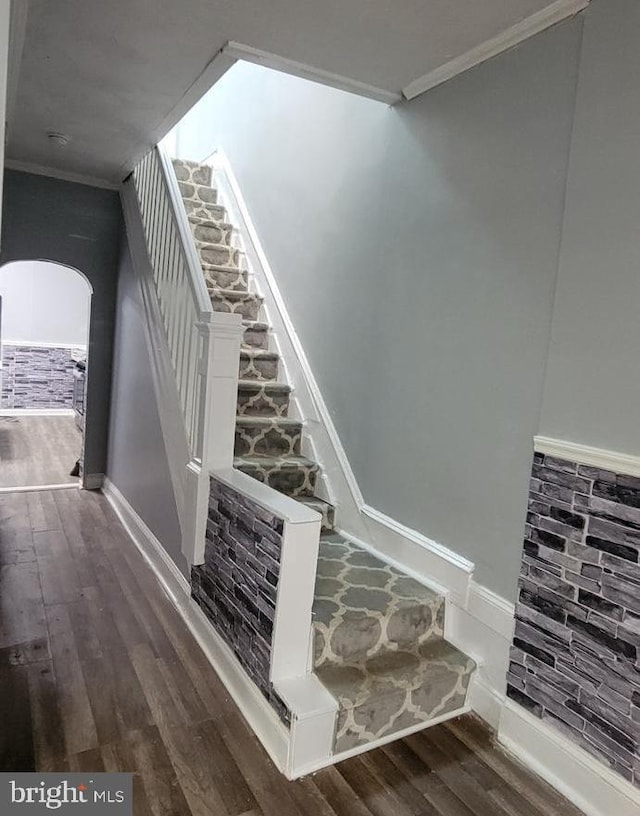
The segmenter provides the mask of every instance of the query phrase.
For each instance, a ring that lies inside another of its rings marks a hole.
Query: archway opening
[[[58,263],[42,260],[11,261],[0,268],[0,491],[27,490],[43,486],[76,486],[81,484],[85,428],[88,420],[85,400],[88,369],[89,329],[92,288],[85,276],[76,269]]]

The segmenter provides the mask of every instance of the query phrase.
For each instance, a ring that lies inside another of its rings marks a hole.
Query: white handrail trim
[[[188,278],[192,294],[197,308],[203,315],[212,313],[213,309],[202,271],[195,244],[189,225],[175,174],[169,157],[163,147],[157,145],[156,149],[165,181],[173,215],[180,237],[187,267],[189,273]]]

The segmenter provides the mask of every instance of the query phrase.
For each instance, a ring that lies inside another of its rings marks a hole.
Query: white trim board
[[[503,746],[570,800],[588,816],[637,816],[640,811],[640,790],[598,761],[583,749],[508,699],[503,709],[498,737]]]
[[[105,477],[103,492],[126,531],[153,571],[156,578],[174,605],[238,707],[276,766],[284,773],[286,769],[289,744],[289,733],[261,693],[249,678],[231,650],[214,629],[200,609],[190,598],[190,584],[172,560],[160,542],[114,484]]]
[[[26,340],[4,339],[2,341],[2,346],[19,346],[33,348],[49,348],[72,349],[80,351],[87,352],[87,345],[82,343],[68,343],[38,342]]]
[[[221,53],[234,60],[242,60],[270,68],[275,70],[362,96],[390,105],[397,103],[402,99],[401,94],[374,86],[340,75],[264,51],[231,40],[223,48]]]
[[[71,489],[80,489],[80,484],[76,482],[74,483],[50,484],[36,485],[0,487],[0,494],[34,492]]]
[[[119,184],[106,179],[83,174],[28,162],[7,158],[4,165],[7,169],[48,177],[64,181],[86,185],[94,187],[112,190],[119,190],[120,186]]]
[[[621,474],[640,477],[640,457],[566,441],[543,436],[535,436],[534,441],[534,451],[584,465],[591,466]]]
[[[76,415],[73,409],[65,408],[56,409],[54,408],[24,408],[22,409],[0,409],[0,417],[41,416],[67,416],[72,417]]]
[[[519,44],[533,36],[562,21],[577,14],[589,5],[590,0],[557,0],[551,4],[468,51],[407,84],[401,91],[405,99],[410,100],[431,89]]]

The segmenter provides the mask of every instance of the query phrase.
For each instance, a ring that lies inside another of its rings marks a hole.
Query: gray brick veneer
[[[1,394],[0,404],[2,408],[11,409],[34,408],[73,408],[73,371],[75,364],[73,356],[79,350],[70,348],[35,346],[20,346],[3,344],[2,349]]]
[[[274,691],[269,679],[270,660],[284,522],[245,496],[213,477],[211,482],[204,565],[191,568],[192,596],[216,629],[237,656],[244,669],[285,723],[289,723],[289,713]]]
[[[513,643],[508,678],[507,696],[556,728],[633,783],[640,786],[640,479],[536,453],[533,465]]]

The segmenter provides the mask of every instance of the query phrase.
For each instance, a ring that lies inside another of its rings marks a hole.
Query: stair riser
[[[316,473],[302,468],[289,468],[282,470],[240,466],[237,468],[260,481],[268,484],[275,490],[291,497],[313,495],[315,490]]]
[[[418,688],[407,690],[400,689],[379,700],[368,700],[362,705],[347,709],[341,708],[338,713],[334,746],[334,753],[340,753],[424,723],[426,728],[430,720],[458,711],[465,706],[471,673],[462,676],[441,666],[435,666],[433,676]]]
[[[208,219],[216,221],[225,221],[226,217],[226,213],[223,206],[215,204],[208,204],[197,201],[191,201],[187,199],[183,199],[183,201],[187,215],[199,218]]]
[[[232,229],[216,225],[212,223],[207,225],[201,224],[191,224],[192,233],[196,242],[230,245],[233,233]]]
[[[196,244],[201,262],[221,266],[238,266],[240,261],[240,253],[238,249],[217,244],[218,245],[196,241]]]
[[[236,456],[253,456],[257,455],[272,456],[285,456],[296,455],[300,454],[301,436],[301,428],[285,428],[277,426],[277,420],[274,420],[274,427],[266,429],[258,428],[236,427],[234,452]]]
[[[201,204],[217,204],[217,193],[215,189],[208,186],[186,182],[178,181],[179,189],[183,200],[187,200]]]
[[[185,182],[205,186],[211,186],[212,182],[212,167],[198,164],[184,160],[173,160],[173,166],[176,177],[179,182]]]
[[[240,314],[244,319],[254,321],[258,319],[261,302],[260,298],[252,298],[233,300],[212,292],[211,295],[211,302],[214,311],[220,312]]]
[[[257,329],[250,327],[245,329],[243,337],[243,343],[246,347],[267,350],[269,347],[269,333],[267,329]]]
[[[428,642],[440,639],[444,636],[444,620],[445,606],[444,599],[440,598],[431,605],[418,605],[398,609],[381,623],[377,616],[363,612],[360,620],[349,619],[336,626],[334,622],[330,631],[321,623],[314,623],[314,666],[318,668],[330,664],[338,665],[362,663],[387,649],[409,650]]]
[[[239,372],[239,378],[242,379],[264,381],[273,381],[277,380],[278,374],[278,360],[263,360],[251,358],[243,358],[241,354]]]
[[[223,289],[246,292],[248,288],[248,274],[246,270],[232,268],[223,270],[217,269],[204,269],[203,272],[207,286]]]
[[[275,416],[286,417],[289,409],[289,393],[273,393],[264,389],[257,392],[244,392],[240,389],[238,393],[237,410],[237,414],[241,416]]]

